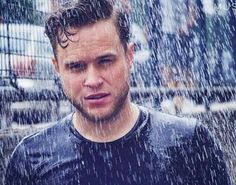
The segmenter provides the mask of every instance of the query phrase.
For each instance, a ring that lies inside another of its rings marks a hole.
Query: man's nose
[[[90,66],[87,70],[86,75],[84,80],[83,85],[90,88],[99,88],[103,83],[103,79],[100,74],[99,71],[94,68],[95,67]]]

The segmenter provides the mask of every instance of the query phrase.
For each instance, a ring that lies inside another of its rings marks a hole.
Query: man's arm
[[[193,139],[193,146],[192,161],[194,161],[193,167],[194,167],[193,171],[195,172],[194,176],[198,184],[205,185],[229,185],[231,184],[229,175],[227,170],[226,163],[223,153],[218,144],[207,129],[202,125],[198,124],[196,128],[195,135]]]
[[[5,185],[30,185],[34,183],[30,180],[31,178],[29,174],[30,170],[27,164],[26,158],[27,160],[27,158],[24,145],[21,142],[15,149],[12,154],[9,161],[6,171],[5,178]]]
[[[172,154],[171,163],[171,169],[168,170],[172,173],[171,179],[175,182],[182,181],[180,184],[197,185],[231,185],[229,176],[226,165],[226,162],[224,158],[223,153],[218,144],[207,129],[201,124],[197,123],[195,127],[194,134],[190,137],[185,137],[181,138],[187,142],[182,143],[180,141],[179,144],[175,147],[170,148],[169,152]]]

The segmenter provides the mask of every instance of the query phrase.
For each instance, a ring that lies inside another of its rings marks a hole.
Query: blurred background
[[[137,103],[170,114],[181,116],[195,117],[201,120],[219,140],[226,156],[228,168],[233,181],[236,185],[236,149],[235,145],[236,141],[236,35],[236,0],[150,0],[146,1],[136,0],[117,0],[117,5],[131,14],[131,27],[132,35],[131,39],[135,44],[135,58],[131,81],[131,97]],[[57,9],[64,0],[0,0],[0,7],[0,143],[0,184],[3,183],[3,174],[11,152],[22,137],[47,127],[53,122],[61,118],[73,110],[72,106],[67,102],[57,75],[54,71],[51,61],[53,54],[48,38],[44,35],[44,20],[49,13]]]

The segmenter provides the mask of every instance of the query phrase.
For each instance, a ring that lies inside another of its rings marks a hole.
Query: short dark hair
[[[96,23],[97,21],[104,20],[113,19],[121,42],[126,52],[127,49],[127,45],[129,41],[130,37],[130,24],[129,17],[126,12],[121,9],[115,9],[114,1],[110,0],[77,0],[75,3],[75,1],[69,1],[59,6],[57,11],[53,13],[46,19],[45,26],[45,32],[49,39],[53,49],[56,58],[56,48],[59,44],[62,48],[66,48],[70,39],[69,37],[75,33],[70,32],[68,28],[79,28],[83,26]]]

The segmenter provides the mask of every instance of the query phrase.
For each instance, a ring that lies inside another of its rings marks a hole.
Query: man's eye
[[[104,60],[100,60],[98,63],[101,65],[105,65],[105,66],[110,64],[112,61],[111,59],[102,59]]]
[[[81,71],[85,70],[85,66],[86,67],[84,64],[78,63],[70,63],[72,64],[68,64],[68,69],[72,70],[73,71]]]

